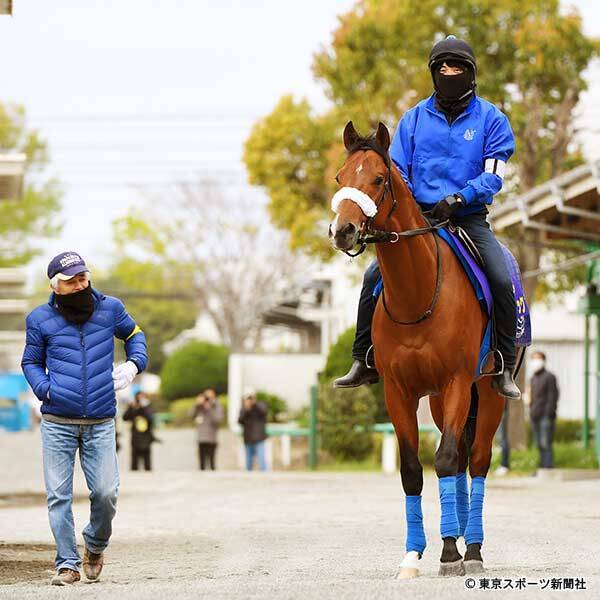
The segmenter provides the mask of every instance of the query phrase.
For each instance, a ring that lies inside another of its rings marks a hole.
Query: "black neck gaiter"
[[[436,91],[436,102],[442,111],[453,120],[455,118],[465,110],[474,94],[475,85],[473,72],[469,69],[465,69],[464,72],[456,75],[445,75],[436,70],[433,75],[435,91]]]
[[[55,294],[55,300],[57,308],[67,321],[77,324],[81,324],[87,321],[91,316],[94,311],[95,306],[91,283],[90,282],[86,288],[74,293],[66,295]]]

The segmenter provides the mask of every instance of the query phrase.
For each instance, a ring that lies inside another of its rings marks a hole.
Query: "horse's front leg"
[[[435,457],[435,467],[439,482],[439,493],[441,510],[440,531],[443,542],[443,548],[440,560],[439,575],[464,575],[464,569],[462,557],[456,545],[456,541],[461,533],[461,529],[457,511],[457,472],[459,464],[459,446],[462,442],[462,436],[470,405],[470,379],[464,376],[453,379],[446,387],[441,395],[441,403],[443,418],[442,438]]]
[[[418,455],[418,430],[417,415],[418,399],[407,397],[406,392],[392,382],[390,377],[384,377],[385,397],[389,415],[394,426],[399,446],[401,479],[405,495],[406,537],[406,553],[401,563],[397,575],[398,579],[416,578],[419,574],[419,562],[426,546],[426,541],[423,523],[422,505],[423,471]]]

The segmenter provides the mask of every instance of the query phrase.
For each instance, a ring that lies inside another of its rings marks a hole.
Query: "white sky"
[[[49,142],[52,161],[51,172],[59,177],[66,191],[63,201],[65,229],[60,239],[47,242],[44,256],[35,265],[44,266],[48,256],[65,249],[77,249],[92,263],[106,265],[111,257],[111,221],[139,198],[135,185],[160,189],[161,184],[198,173],[218,179],[233,190],[254,194],[259,202],[262,194],[247,187],[241,159],[242,145],[254,120],[270,111],[281,95],[288,92],[308,97],[316,108],[324,108],[325,100],[310,71],[313,53],[328,41],[337,24],[336,15],[347,11],[355,0],[229,0],[14,0],[14,17],[0,17],[0,100],[24,103],[32,125],[38,127]],[[598,69],[591,69],[592,90],[582,101],[584,129],[600,131],[600,74]],[[600,1],[581,0],[564,3],[577,5],[583,15],[587,33],[600,37]],[[596,144],[588,137],[587,147],[593,152]]]

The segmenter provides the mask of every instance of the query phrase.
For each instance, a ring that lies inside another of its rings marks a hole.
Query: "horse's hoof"
[[[438,575],[441,576],[461,576],[465,574],[465,568],[462,559],[456,561],[447,563],[441,562]]]
[[[465,574],[469,575],[473,575],[480,574],[486,572],[483,566],[483,562],[478,560],[464,560],[464,568]]]
[[[411,579],[419,576],[419,570],[418,566],[421,554],[416,551],[412,550],[407,552],[402,561],[396,575],[396,579]]]
[[[419,576],[419,569],[412,567],[400,567],[396,576],[396,579],[400,580],[405,579],[410,579],[415,578]]]

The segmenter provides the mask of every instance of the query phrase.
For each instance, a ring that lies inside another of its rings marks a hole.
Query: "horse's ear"
[[[343,137],[344,143],[346,150],[350,151],[351,149],[359,139],[360,137],[355,129],[352,121],[349,121],[346,125],[344,130]]]
[[[381,122],[379,123],[376,135],[376,139],[377,143],[383,150],[387,152],[389,148],[390,144],[390,137],[389,132],[386,126]]]

